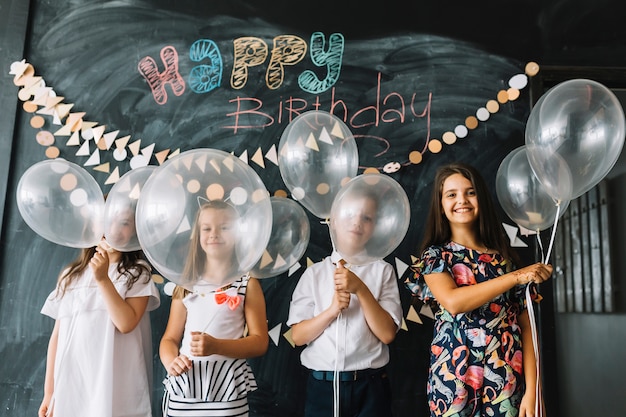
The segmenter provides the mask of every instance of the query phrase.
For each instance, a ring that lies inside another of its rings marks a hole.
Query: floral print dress
[[[525,307],[524,286],[518,286],[470,312],[453,315],[437,304],[424,279],[424,275],[446,271],[450,273],[458,286],[472,285],[498,277],[513,270],[513,266],[499,254],[482,253],[453,242],[440,246],[432,246],[425,250],[418,262],[411,267],[414,272],[404,283],[413,294],[432,306],[435,313],[434,336],[431,346],[429,376],[427,390],[431,416],[469,417],[488,416],[516,416],[525,389],[522,368],[521,330],[516,317]]]

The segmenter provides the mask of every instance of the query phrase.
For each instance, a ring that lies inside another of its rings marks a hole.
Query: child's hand
[[[337,265],[334,275],[335,291],[344,291],[355,294],[361,287],[363,283],[357,275],[344,266],[345,261],[340,260]]]
[[[191,369],[192,365],[192,361],[188,357],[184,355],[180,355],[175,357],[173,361],[167,366],[166,370],[169,375],[173,376],[177,376]]]
[[[51,397],[49,396],[44,396],[44,398],[40,407],[38,411],[38,417],[53,417],[53,408],[50,407],[51,403]]]
[[[90,261],[90,266],[94,274],[95,278],[99,281],[104,279],[108,279],[109,257],[106,245],[101,243],[96,247],[96,251],[95,253]]]
[[[192,338],[191,339],[190,346],[191,352],[193,356],[207,356],[216,352],[214,351],[216,342],[217,339],[210,335],[206,333],[196,331],[192,331],[191,334]]]
[[[517,270],[512,273],[515,274],[517,284],[522,285],[530,283],[530,282],[539,283],[543,282],[547,280],[551,277],[553,270],[552,265],[540,263],[536,263]]]
[[[535,414],[535,402],[536,398],[534,390],[527,389],[524,395],[520,404],[519,411],[519,417],[533,417]]]
[[[330,306],[335,308],[336,313],[337,317],[341,311],[348,308],[350,301],[351,293],[344,291],[335,291],[333,297],[332,305]]]

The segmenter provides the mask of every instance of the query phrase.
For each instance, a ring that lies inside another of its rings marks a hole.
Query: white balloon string
[[[534,353],[535,355],[536,374],[535,399],[535,417],[541,417],[542,403],[541,382],[540,363],[540,353],[538,343],[538,338],[534,312],[533,301],[530,292],[530,283],[526,286],[525,296],[531,329]]]
[[[557,203],[557,208],[556,212],[555,219],[551,235],[551,237],[547,253],[545,262],[544,263],[548,264],[549,262],[553,244],[554,242],[559,216],[560,208],[560,203],[561,202]]]
[[[329,228],[328,230],[330,236],[330,233],[330,222],[329,218],[323,219],[325,220],[320,221],[320,224],[324,224]],[[330,239],[333,251],[337,251],[336,250],[335,244],[332,238],[332,236],[329,237],[331,238]]]
[[[543,245],[539,231],[537,231],[536,236],[538,245],[539,245],[541,256],[541,263],[544,263],[545,257]]]
[[[335,350],[335,361],[333,373],[333,397],[334,417],[339,417],[339,372],[338,368],[339,350],[339,338],[340,332],[339,330],[342,316],[341,312],[336,319],[336,334],[335,341],[336,339]]]

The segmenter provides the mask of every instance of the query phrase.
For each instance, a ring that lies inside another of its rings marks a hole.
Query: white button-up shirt
[[[301,361],[304,366],[313,370],[334,371],[351,371],[385,366],[389,361],[388,346],[380,341],[368,327],[357,296],[352,293],[349,305],[324,331],[321,335],[306,346],[301,355]],[[336,251],[331,256],[309,267],[302,275],[292,295],[287,326],[315,317],[330,306],[334,293],[334,272],[341,257]],[[399,329],[402,318],[402,309],[396,275],[392,266],[382,259],[360,266],[351,265],[349,269],[364,282],[383,309],[389,313]]]

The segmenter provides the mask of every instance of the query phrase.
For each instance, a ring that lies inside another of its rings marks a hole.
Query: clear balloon
[[[373,173],[359,175],[352,179],[339,191],[332,205],[329,224],[331,237],[334,247],[349,264],[360,265],[382,259],[394,251],[404,238],[408,230],[410,219],[410,207],[408,198],[404,190],[397,181],[386,175]]]
[[[272,230],[268,244],[261,258],[250,272],[252,277],[261,278],[274,277],[286,271],[302,257],[308,245],[310,236],[310,225],[305,210],[295,201],[282,197],[271,197],[272,215]]]
[[[552,226],[557,220],[557,209],[560,218],[564,213],[569,205],[569,200],[556,201],[549,193],[533,172],[528,160],[526,146],[521,146],[508,154],[501,163],[496,175],[496,193],[501,206],[506,213],[516,224],[532,231],[539,232]]]
[[[135,218],[137,204],[144,184],[157,167],[155,166],[144,166],[130,170],[126,173],[113,185],[106,198],[104,210],[104,217],[105,237],[108,244],[113,248],[122,252],[127,252],[141,249],[140,243],[136,233]]]
[[[625,124],[624,112],[618,99],[608,88],[597,82],[585,79],[574,79],[560,83],[546,92],[538,101],[532,110],[527,123],[525,134],[528,158],[533,171],[553,197],[564,200],[573,200],[592,188],[603,179],[615,164],[621,152],[625,137]],[[562,184],[563,179],[567,180],[568,174],[571,179],[571,189],[567,190],[567,184]]]
[[[225,284],[248,272],[260,258],[269,239],[271,231],[272,210],[268,191],[256,172],[237,157],[220,150],[210,149],[194,149],[172,158],[156,169],[146,182],[137,205],[136,222],[138,239],[145,254],[156,269],[170,281],[189,289],[202,278],[214,284]],[[222,255],[214,256],[217,246],[223,246],[228,242],[233,242],[231,256]],[[221,231],[215,242],[204,244],[209,241],[200,237],[210,229]],[[196,260],[207,259],[190,274],[188,267]],[[218,228],[209,227],[217,218],[220,222]],[[221,258],[221,265],[216,264]]]
[[[24,172],[17,186],[16,198],[19,212],[30,228],[45,239],[60,245],[76,248],[85,248],[96,246],[104,235],[103,213],[104,209],[104,196],[97,182],[85,169],[78,165],[63,159],[51,159],[36,163]]]
[[[353,135],[343,121],[332,114],[322,111],[309,111],[298,116],[288,125],[281,136],[278,157],[280,173],[293,198],[298,201],[313,214],[322,219],[327,219],[334,199],[343,184],[355,176],[358,169],[358,151]]]

